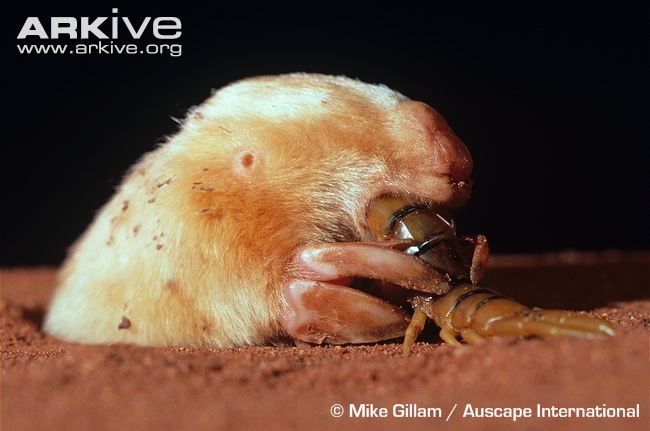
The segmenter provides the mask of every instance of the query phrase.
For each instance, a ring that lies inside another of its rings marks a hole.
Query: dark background
[[[95,211],[109,198],[125,171],[141,155],[177,129],[170,117],[182,117],[185,110],[209,97],[210,90],[247,76],[300,71],[343,74],[373,83],[381,82],[412,98],[425,101],[439,110],[469,147],[475,162],[475,195],[460,215],[461,231],[489,236],[494,252],[526,252],[571,249],[648,249],[650,236],[646,203],[648,196],[648,39],[647,11],[619,10],[468,10],[452,12],[416,9],[372,15],[360,10],[353,16],[300,17],[257,10],[190,10],[189,3],[166,8],[125,6],[114,3],[103,6],[38,6],[30,4],[5,16],[3,57],[5,135],[2,139],[2,265],[58,264],[64,258],[66,249],[89,224]],[[178,16],[183,22],[182,57],[97,55],[87,56],[17,55],[16,36],[26,17],[37,15],[47,24],[50,16],[111,16],[111,7],[120,7],[119,14],[139,23],[143,16]]]

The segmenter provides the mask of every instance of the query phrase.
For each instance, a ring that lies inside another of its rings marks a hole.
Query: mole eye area
[[[240,161],[242,165],[242,167],[246,168],[250,168],[254,163],[255,159],[255,156],[251,153],[245,153],[240,157]]]
[[[242,149],[235,153],[233,160],[233,170],[237,175],[245,177],[249,176],[262,169],[263,161],[262,155],[259,151],[250,149]]]

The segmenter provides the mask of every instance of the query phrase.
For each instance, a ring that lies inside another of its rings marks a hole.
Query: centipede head
[[[374,200],[369,206],[367,216],[368,226],[378,240],[412,240],[414,244],[405,251],[422,259],[439,271],[445,273],[450,280],[466,280],[470,278],[472,259],[476,245],[475,238],[457,236],[455,223],[452,212],[446,208],[414,202],[395,196],[387,196]]]

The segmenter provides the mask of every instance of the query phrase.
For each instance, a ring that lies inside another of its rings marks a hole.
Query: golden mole
[[[371,202],[388,195],[419,205],[455,209],[470,197],[472,161],[468,150],[439,113],[424,103],[413,101],[383,85],[372,85],[348,78],[313,74],[291,74],[247,79],[226,86],[188,114],[177,133],[157,149],[143,156],[130,170],[119,187],[72,249],[59,275],[58,286],[44,324],[45,331],[63,340],[86,343],[129,343],[154,346],[175,345],[222,347],[272,343],[281,340],[312,343],[362,343],[402,337],[411,319],[402,307],[354,286],[355,279],[377,280],[425,298],[444,294],[453,288],[449,278],[421,259],[403,252],[403,241],[377,241],[366,219]]]

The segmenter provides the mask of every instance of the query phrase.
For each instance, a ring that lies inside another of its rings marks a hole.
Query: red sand
[[[496,256],[484,284],[512,296],[529,305],[584,310],[620,325],[617,337],[591,341],[569,339],[537,340],[494,339],[478,347],[453,348],[442,344],[431,334],[432,344],[419,343],[411,357],[401,358],[399,343],[352,347],[287,348],[259,347],[231,349],[145,348],[129,346],[83,346],[60,342],[38,331],[54,284],[54,269],[2,269],[1,274],[0,335],[2,366],[2,430],[202,429],[427,429],[498,429],[635,430],[650,429],[648,409],[650,405],[650,254],[568,253],[536,256]],[[632,407],[640,403],[640,419],[518,419],[473,419],[461,417],[467,403],[477,407],[531,407],[535,413],[536,404],[561,407],[591,407],[605,403],[610,407]],[[443,418],[332,418],[329,407],[336,402],[347,408],[353,402],[391,408],[396,403],[415,403],[420,407],[441,407]],[[448,423],[444,420],[455,403],[457,407]]]

